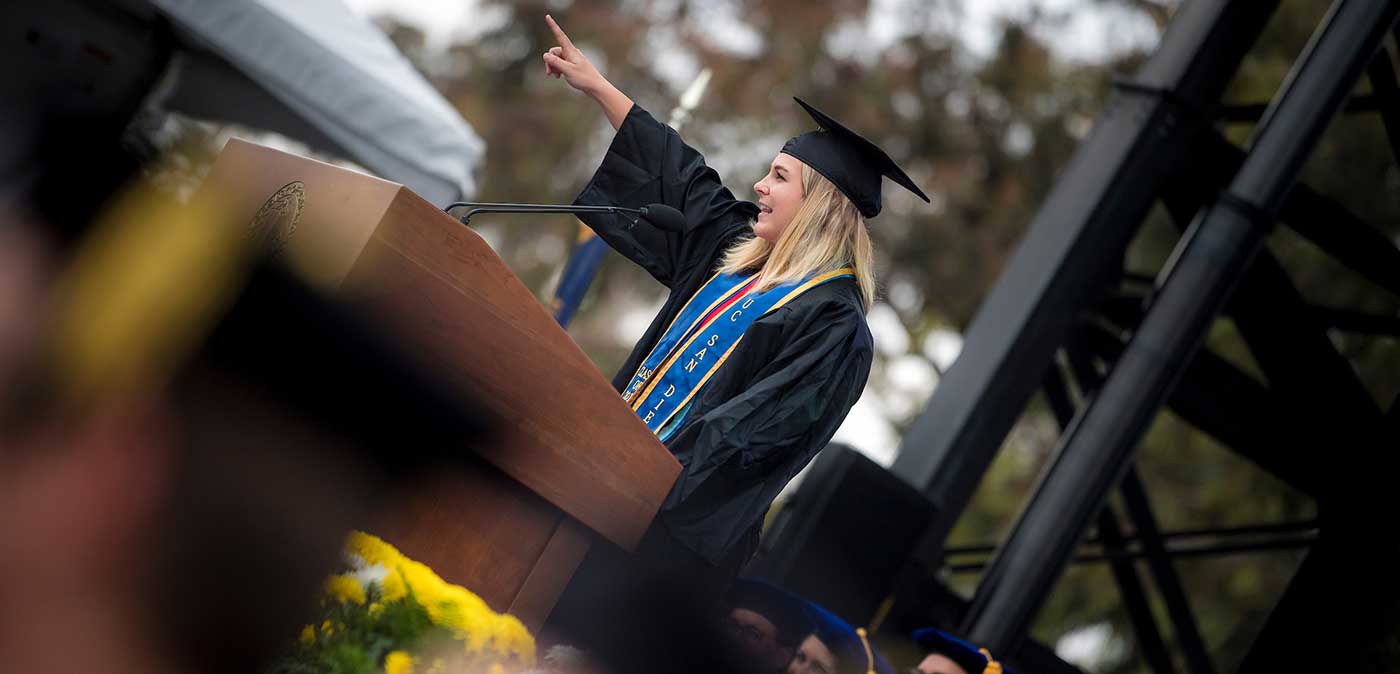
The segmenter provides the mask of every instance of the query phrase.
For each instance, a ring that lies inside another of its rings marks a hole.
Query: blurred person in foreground
[[[34,153],[6,168],[0,210],[0,261],[5,287],[0,293],[0,539],[0,660],[8,672],[260,672],[293,638],[316,601],[321,580],[335,565],[347,530],[366,521],[377,495],[419,466],[444,460],[462,436],[482,431],[462,403],[389,344],[250,247],[246,230],[220,222],[213,211],[185,210],[139,189],[110,198],[134,168],[108,138],[87,136],[88,124],[50,122],[34,135],[3,128],[5,140],[40,137]]]
[[[758,204],[736,199],[696,150],[612,85],[586,58],[551,17],[545,18],[560,45],[543,54],[545,72],[594,98],[617,133],[600,167],[576,200],[576,204],[636,207],[662,202],[685,215],[685,231],[669,232],[611,214],[585,214],[580,218],[614,248],[639,265],[670,290],[670,296],[613,382],[617,390],[684,467],[635,556],[628,557],[604,544],[594,545],[556,609],[554,620],[577,635],[595,629],[592,606],[621,603],[645,579],[685,586],[700,604],[716,600],[756,550],[763,516],[779,492],[827,443],[863,390],[874,351],[865,313],[875,296],[872,252],[866,221],[880,213],[883,177],[925,197],[882,150],[813,107],[798,101],[821,128],[790,139],[774,157],[764,178],[753,187]]]

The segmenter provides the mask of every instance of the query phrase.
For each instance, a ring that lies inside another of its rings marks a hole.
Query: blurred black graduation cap
[[[882,201],[881,196],[882,177],[887,177],[928,203],[929,199],[903,170],[878,146],[799,98],[793,98],[819,125],[819,130],[805,133],[788,140],[781,151],[804,162],[829,180],[854,203],[865,218],[874,218],[880,213]]]
[[[391,477],[430,465],[462,462],[470,454],[464,446],[465,441],[482,438],[489,428],[464,391],[455,391],[397,344],[338,304],[320,295],[279,264],[261,259],[251,271],[237,299],[210,333],[200,355],[210,363],[236,374],[268,396],[300,412],[304,418],[341,432],[378,467]]]
[[[10,213],[24,212],[58,250],[61,289],[47,371],[33,376],[31,401],[113,386],[113,378],[178,377],[179,370],[193,363],[220,371],[263,399],[339,437],[388,477],[433,464],[467,460],[464,442],[489,430],[469,392],[455,389],[384,331],[301,280],[297,274],[259,248],[238,224],[222,222],[219,213],[188,212],[161,195],[129,189],[140,168],[107,119],[68,113],[48,113],[37,103],[24,115],[0,122],[0,140],[13,141],[0,167],[0,195]]]
[[[256,246],[243,223],[227,223],[219,212],[180,205],[148,188],[133,187],[141,166],[119,141],[120,125],[102,116],[46,108],[43,101],[0,101],[0,111],[19,110],[15,115],[0,115],[0,227],[16,227],[46,243],[52,277],[43,290],[48,310],[31,326],[43,339],[27,368],[0,390],[0,435],[60,424],[98,405],[156,394],[172,411],[160,430],[176,451],[131,457],[171,471],[152,540],[142,542],[152,585],[143,587],[152,625],[190,672],[263,672],[315,600],[317,585],[334,564],[347,528],[366,524],[386,486],[410,485],[406,478],[429,467],[478,461],[467,445],[489,431],[471,396],[432,372],[405,347],[334,298],[324,295]]]
[[[951,634],[935,628],[930,627],[917,630],[912,635],[915,642],[928,651],[940,654],[952,660],[970,674],[1011,674],[1010,670],[1005,669],[1001,664],[993,659],[987,651],[978,648],[970,643]]]

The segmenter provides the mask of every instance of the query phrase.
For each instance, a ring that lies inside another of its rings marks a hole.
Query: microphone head
[[[659,229],[672,232],[680,233],[685,230],[686,223],[684,215],[676,209],[664,204],[657,203],[648,205],[640,209],[640,216],[648,222]]]

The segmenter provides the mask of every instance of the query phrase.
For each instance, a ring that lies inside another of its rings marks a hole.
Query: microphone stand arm
[[[469,207],[468,211],[458,219],[464,225],[468,225],[471,218],[478,213],[610,213],[614,214],[623,213],[640,216],[642,210],[612,206],[596,206],[504,203],[469,202],[456,202],[447,206],[444,210],[450,213],[454,208]]]

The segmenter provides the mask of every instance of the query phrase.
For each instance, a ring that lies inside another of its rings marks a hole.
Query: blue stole
[[[694,395],[701,389],[738,344],[748,326],[754,321],[814,287],[838,278],[855,276],[851,268],[843,268],[797,281],[780,285],[759,293],[752,292],[736,297],[758,275],[714,274],[684,306],[641,364],[623,392],[623,397],[639,415],[650,430],[665,443],[681,424],[668,423],[687,407]],[[734,302],[713,317],[709,315],[732,298]]]

